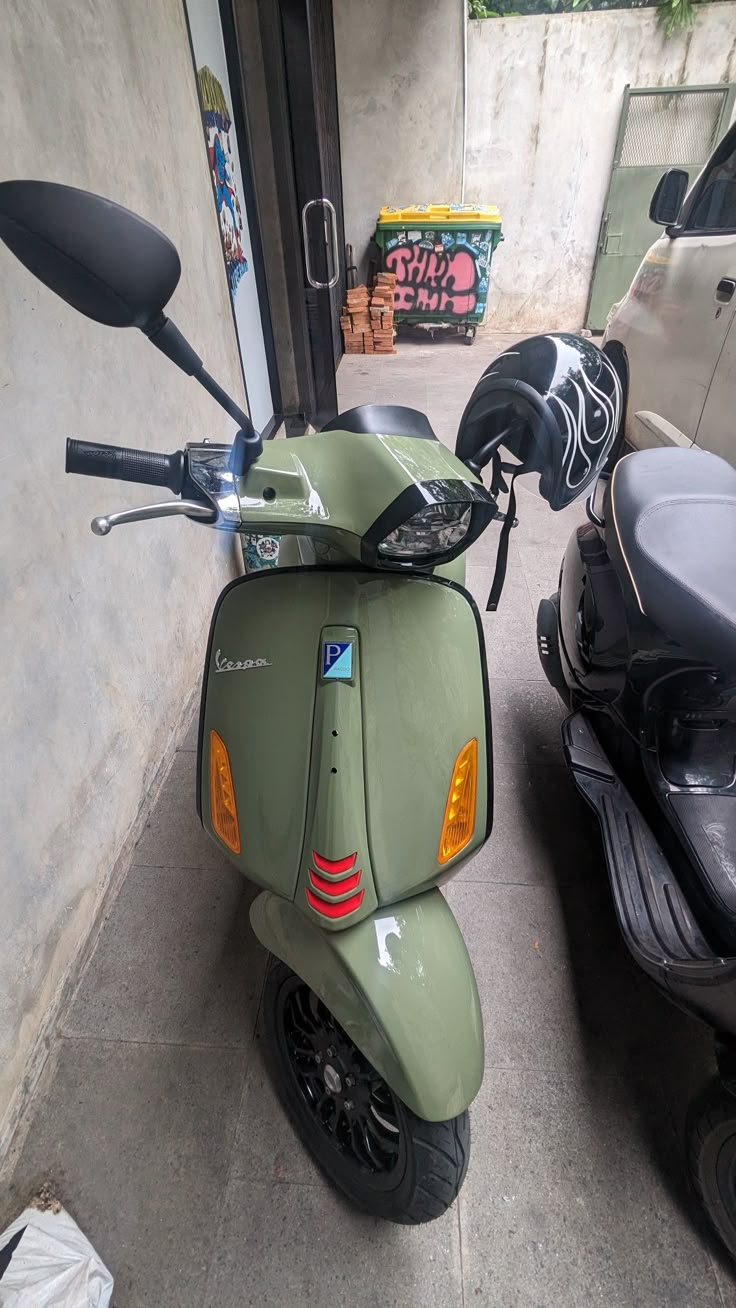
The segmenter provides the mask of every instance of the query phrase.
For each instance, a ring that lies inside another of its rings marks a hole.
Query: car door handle
[[[736,279],[732,278],[722,278],[719,282],[716,288],[715,297],[716,301],[722,304],[730,302],[736,290]]]

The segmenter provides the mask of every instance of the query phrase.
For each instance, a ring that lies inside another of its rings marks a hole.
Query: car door
[[[732,147],[728,156],[714,160],[692,220],[707,225],[707,230],[718,234],[719,247],[724,261],[723,274],[713,289],[711,312],[715,321],[726,326],[726,337],[718,358],[704,408],[698,425],[696,438],[698,446],[718,454],[736,466],[736,424],[734,418],[736,403],[736,128]]]
[[[611,338],[621,340],[627,352],[629,375],[627,414],[627,439],[636,448],[662,444],[690,445],[698,432],[709,392],[736,308],[731,282],[736,278],[736,129],[734,125],[715,152],[686,199],[678,220],[650,249],[611,325]]]

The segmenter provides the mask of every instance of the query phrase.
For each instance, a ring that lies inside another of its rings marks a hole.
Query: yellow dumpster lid
[[[416,204],[405,208],[390,206],[381,207],[379,214],[379,224],[394,224],[402,222],[425,223],[436,226],[466,222],[501,224],[501,214],[497,205],[422,204]]]

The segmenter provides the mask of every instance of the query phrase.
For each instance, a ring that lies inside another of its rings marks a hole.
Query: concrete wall
[[[360,264],[360,276],[365,276],[365,254],[381,206],[458,196],[461,182],[463,0],[371,0],[334,0],[334,18],[346,242],[353,244]]]
[[[498,203],[503,214],[505,239],[494,259],[488,321],[495,329],[526,330],[579,327],[583,321],[625,84],[640,86],[696,84],[736,80],[736,2],[697,5],[695,26],[666,40],[652,8],[472,21],[468,24],[468,111],[466,201]],[[364,248],[380,204],[459,199],[462,128],[461,97],[462,37],[459,21],[464,0],[415,0],[399,5],[383,0],[371,7],[377,30],[374,38],[360,0],[339,0],[335,14],[347,238]]]
[[[41,286],[0,245],[0,499],[0,593],[2,742],[0,756],[0,924],[0,1146],[4,1146],[40,1060],[43,1034],[96,914],[100,898],[187,712],[201,667],[211,603],[231,571],[231,539],[180,520],[122,527],[101,541],[88,530],[93,514],[155,499],[159,491],[64,475],[64,439],[71,436],[170,450],[198,436],[228,439],[233,427],[200,389],[148,345],[140,333],[108,330],[83,319]],[[242,384],[181,0],[5,0],[0,58],[0,99],[6,176],[35,176],[97,190],[142,213],[172,236],[182,256],[183,274],[171,314],[225,384],[242,398]]]
[[[697,6],[695,26],[666,40],[652,9],[471,21],[468,44],[468,109],[467,199],[488,198],[501,206],[506,240],[494,265],[488,318],[497,329],[578,328],[583,322],[625,85],[650,86],[709,83],[736,79],[736,4],[728,2]]]

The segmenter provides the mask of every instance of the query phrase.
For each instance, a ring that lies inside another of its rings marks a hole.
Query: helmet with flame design
[[[455,453],[478,473],[502,449],[518,460],[518,472],[539,472],[539,492],[555,511],[564,507],[589,487],[606,463],[622,421],[622,394],[620,380],[608,358],[591,341],[566,333],[548,333],[523,340],[496,358],[479,380],[461,419]]]

